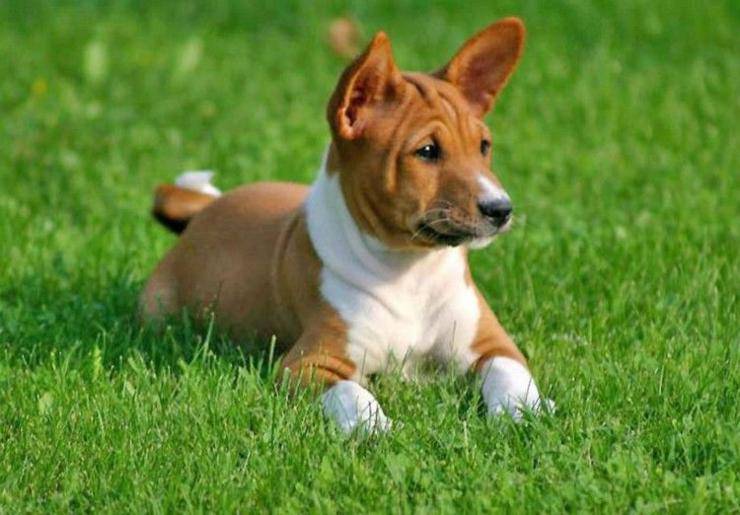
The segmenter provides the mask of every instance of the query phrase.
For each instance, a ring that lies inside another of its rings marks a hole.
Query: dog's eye
[[[416,156],[417,156],[424,160],[429,161],[436,161],[440,159],[441,155],[441,147],[435,143],[431,143],[423,146],[415,151]]]
[[[480,145],[480,151],[483,156],[485,156],[489,153],[491,146],[491,142],[486,139],[482,139]]]

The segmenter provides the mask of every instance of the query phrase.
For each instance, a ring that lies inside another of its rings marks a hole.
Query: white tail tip
[[[200,170],[198,171],[187,171],[181,174],[175,181],[175,185],[183,188],[217,197],[223,193],[211,183],[211,180],[214,175],[214,172],[207,170]]]

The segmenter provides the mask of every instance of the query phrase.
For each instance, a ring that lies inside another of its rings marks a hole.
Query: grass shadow
[[[4,361],[11,366],[15,364],[32,369],[60,357],[70,366],[81,365],[94,357],[107,370],[118,370],[132,358],[139,359],[154,371],[170,370],[177,373],[183,363],[190,363],[210,355],[218,356],[221,363],[234,368],[247,368],[266,380],[275,376],[276,361],[275,342],[256,338],[238,341],[212,323],[201,323],[186,313],[168,318],[160,327],[142,324],[138,316],[138,297],[143,285],[130,274],[87,281],[81,276],[58,282],[49,276],[29,275],[0,288],[0,350],[4,355]]]

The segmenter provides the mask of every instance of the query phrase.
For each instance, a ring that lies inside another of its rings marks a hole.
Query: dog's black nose
[[[511,202],[508,198],[500,198],[496,200],[481,202],[477,205],[482,215],[488,219],[492,223],[497,226],[502,226],[510,220],[513,209]]]

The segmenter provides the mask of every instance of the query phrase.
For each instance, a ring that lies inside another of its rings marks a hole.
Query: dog
[[[367,387],[370,376],[396,366],[407,373],[421,361],[432,360],[464,373],[471,371],[482,376],[482,396],[490,415],[509,414],[519,420],[525,411],[537,412],[545,405],[523,356],[501,325],[472,280],[467,260],[468,249],[484,247],[511,226],[512,202],[491,170],[491,135],[483,119],[515,69],[523,50],[526,29],[519,18],[506,18],[492,24],[467,41],[447,65],[432,74],[400,72],[395,62],[388,36],[380,31],[342,74],[326,108],[332,138],[316,180],[310,187],[291,183],[267,182],[244,186],[222,195],[211,183],[208,172],[193,172],[155,190],[154,217],[182,236],[155,269],[141,296],[143,317],[157,322],[186,308],[197,314],[212,313],[216,322],[237,337],[269,339],[275,335],[285,371],[298,385],[318,387],[324,413],[346,432],[388,430],[392,423]]]

